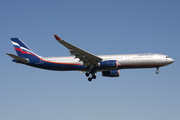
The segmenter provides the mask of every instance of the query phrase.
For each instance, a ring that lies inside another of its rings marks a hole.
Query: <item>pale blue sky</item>
[[[19,0],[0,0],[0,41],[1,46],[0,93],[0,120],[122,120],[179,120],[180,116],[180,73],[179,71],[180,65],[179,61],[180,57],[179,53],[180,49],[180,0],[138,0],[134,1],[126,0],[122,1],[118,0],[92,0],[88,2],[81,0],[68,0],[64,1],[58,0],[33,0],[29,1]],[[150,53],[157,53],[169,55],[171,58],[176,59],[174,63],[168,66],[160,68],[160,72],[157,76],[155,73],[156,69],[144,69],[122,70],[119,78],[110,78],[102,77],[101,73],[97,73],[97,79],[89,83],[85,75],[78,72],[60,72],[50,71],[34,68],[11,62],[12,59],[4,53],[16,53],[10,41],[10,37],[19,37],[37,54],[43,56],[69,56],[68,50],[54,39],[53,34],[56,34],[65,40],[79,47],[96,55],[111,54]]]

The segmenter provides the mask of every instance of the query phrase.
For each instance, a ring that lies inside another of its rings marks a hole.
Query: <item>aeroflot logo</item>
[[[25,54],[29,54],[34,55],[39,57],[41,56],[39,56],[33,52],[19,45],[18,43],[11,41],[14,46],[16,50],[21,51],[21,53]],[[17,50],[17,48],[18,48],[18,49]]]
[[[32,52],[27,49],[21,46],[17,43],[12,41],[12,43],[14,46],[15,47],[22,49],[23,51],[30,52],[30,53]]]

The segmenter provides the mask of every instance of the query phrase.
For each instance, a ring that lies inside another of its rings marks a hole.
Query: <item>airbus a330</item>
[[[73,45],[63,40],[59,37],[56,35],[54,35],[56,40],[64,46],[69,50],[71,56],[65,57],[43,57],[36,54],[22,41],[18,38],[11,38],[11,41],[17,53],[17,55],[6,53],[8,55],[13,58],[13,62],[19,63],[27,65],[34,67],[50,70],[61,71],[80,71],[85,73],[85,76],[87,76],[89,81],[93,81],[91,80],[96,78],[95,72],[102,72],[102,76],[109,77],[119,77],[120,75],[120,69],[124,69],[143,68],[156,68],[156,74],[160,73],[158,72],[159,67],[160,67],[168,65],[174,62],[174,60],[166,55],[160,54],[144,53],[146,54],[131,54],[109,55],[96,55],[92,54]]]

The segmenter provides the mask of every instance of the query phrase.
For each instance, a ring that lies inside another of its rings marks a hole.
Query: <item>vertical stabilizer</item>
[[[11,38],[11,41],[16,51],[18,56],[24,58],[37,57],[41,57],[39,56],[32,51],[29,47],[18,38]]]

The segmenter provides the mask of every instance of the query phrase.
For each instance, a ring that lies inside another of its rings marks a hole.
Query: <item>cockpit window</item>
[[[169,56],[166,56],[166,58],[169,58]]]

